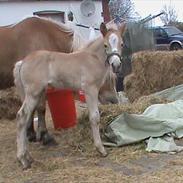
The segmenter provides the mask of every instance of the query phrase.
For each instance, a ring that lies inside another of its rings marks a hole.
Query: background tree
[[[135,12],[134,8],[134,4],[130,1],[132,0],[110,0],[109,3],[109,8],[110,14],[112,19],[126,19],[124,20],[134,19],[134,18],[136,19],[140,16]]]
[[[160,16],[161,21],[166,25],[173,25],[176,21],[177,23],[177,14],[175,10],[172,6],[168,5],[170,6],[164,5],[163,10],[162,8],[162,12],[164,12],[164,14]]]

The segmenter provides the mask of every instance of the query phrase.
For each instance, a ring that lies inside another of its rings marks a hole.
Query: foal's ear
[[[123,23],[119,28],[119,30],[121,34],[122,35],[123,35],[126,29],[126,23]]]
[[[100,32],[101,32],[103,36],[105,36],[107,32],[107,28],[105,24],[105,23],[102,22],[100,26]]]

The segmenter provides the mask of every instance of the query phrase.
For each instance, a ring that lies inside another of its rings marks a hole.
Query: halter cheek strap
[[[120,61],[122,61],[122,59],[119,53],[115,52],[111,52],[113,53],[107,55],[107,58],[105,62],[106,66],[108,63],[110,66],[110,62],[109,61],[112,56],[114,56],[114,55],[119,57]]]

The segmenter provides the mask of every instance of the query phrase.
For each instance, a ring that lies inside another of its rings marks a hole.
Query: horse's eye
[[[105,49],[108,47],[107,44],[104,44]]]
[[[124,43],[121,43],[121,47],[123,48],[124,47]]]

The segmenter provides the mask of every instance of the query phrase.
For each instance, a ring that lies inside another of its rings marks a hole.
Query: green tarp
[[[173,101],[181,99],[183,99],[183,84],[179,85],[178,85],[164,90],[156,93],[152,94],[153,96],[157,96],[161,98],[167,99]]]
[[[156,104],[149,107],[140,115],[124,113],[119,116],[107,127],[105,135],[109,141],[104,145],[113,146],[122,146],[128,144],[135,143],[140,141],[150,139],[148,140],[147,149],[149,151],[172,152],[178,152],[183,150],[183,147],[177,146],[174,141],[174,137],[180,138],[183,137],[183,100],[179,100],[166,104]]]

